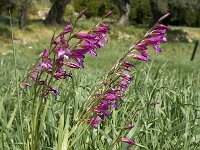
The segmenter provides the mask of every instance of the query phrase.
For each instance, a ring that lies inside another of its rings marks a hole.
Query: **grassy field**
[[[52,96],[45,105],[46,111],[42,114],[46,116],[40,129],[42,137],[41,144],[43,149],[52,149],[96,150],[108,150],[112,149],[121,150],[126,149],[126,144],[118,143],[113,147],[113,144],[125,123],[129,122],[135,126],[130,130],[123,131],[123,137],[127,137],[135,140],[137,144],[134,149],[141,149],[158,150],[162,149],[171,150],[196,150],[200,149],[200,74],[199,66],[200,62],[200,46],[198,47],[196,56],[193,62],[190,61],[194,43],[168,43],[161,45],[164,49],[162,53],[151,52],[152,57],[150,63],[138,63],[134,79],[126,94],[124,101],[117,110],[113,110],[110,118],[98,130],[85,126],[77,127],[74,121],[81,107],[95,88],[100,80],[109,70],[122,53],[145,31],[145,27],[122,27],[113,25],[110,34],[109,44],[103,49],[99,50],[97,57],[87,56],[84,69],[72,71],[74,77],[73,82],[67,79],[57,84],[61,93],[57,100]],[[19,90],[19,83],[23,81],[26,72],[31,66],[38,54],[40,54],[44,48],[49,46],[49,41],[53,33],[61,30],[62,26],[46,27],[39,22],[35,22],[29,25],[25,31],[18,31],[15,21],[13,30],[14,34],[14,47],[16,51],[14,58],[11,36],[11,29],[7,26],[9,21],[5,19],[1,25],[0,29],[3,33],[0,37],[0,131],[0,149],[11,149],[15,150],[28,149],[28,142],[31,125],[31,110],[33,93],[33,89],[27,89],[25,94],[21,95],[17,94]],[[79,25],[84,27],[84,31],[94,24],[94,20],[90,20],[88,23],[83,22]],[[199,31],[199,29],[185,28],[183,29],[191,33]]]

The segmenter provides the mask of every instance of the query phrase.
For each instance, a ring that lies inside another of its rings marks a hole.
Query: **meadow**
[[[41,121],[43,125],[39,129],[42,136],[40,143],[43,149],[62,150],[66,149],[83,150],[107,150],[114,149],[119,150],[126,149],[127,144],[121,143],[113,144],[118,137],[126,123],[130,122],[135,127],[130,130],[123,130],[122,136],[133,139],[137,142],[133,149],[137,150],[142,149],[157,150],[161,149],[172,150],[196,150],[200,149],[200,74],[199,66],[200,62],[200,45],[198,48],[194,61],[190,61],[191,54],[194,46],[194,42],[169,42],[162,44],[163,52],[159,53],[151,52],[151,61],[147,63],[138,63],[135,72],[133,81],[128,89],[124,98],[124,102],[120,104],[117,110],[112,110],[112,114],[108,120],[98,129],[93,129],[88,126],[77,126],[74,121],[82,106],[99,82],[111,68],[120,56],[146,29],[145,27],[127,26],[120,27],[112,24],[108,44],[104,49],[100,49],[97,57],[88,56],[85,60],[85,68],[82,70],[72,70],[73,76],[73,80],[67,79],[57,83],[60,93],[57,99],[52,96],[47,100]],[[4,24],[1,25],[1,30],[3,34],[0,38],[0,95],[0,149],[4,150],[9,149],[18,150],[31,148],[27,144],[30,137],[31,119],[31,110],[33,93],[33,89],[25,89],[25,94],[18,94],[20,90],[19,84],[24,80],[27,71],[44,48],[49,46],[49,42],[53,33],[61,30],[63,26],[46,27],[40,22],[35,22],[28,25],[27,29],[23,31],[19,31],[14,21],[13,28],[14,35],[12,39],[12,35],[11,28],[6,26],[9,20],[4,20]],[[91,19],[87,23],[83,21],[79,24],[86,30],[95,22]],[[199,32],[199,29],[187,28],[184,29],[193,32]],[[13,38],[14,46],[12,46],[12,40]],[[170,27],[173,29],[178,27]]]

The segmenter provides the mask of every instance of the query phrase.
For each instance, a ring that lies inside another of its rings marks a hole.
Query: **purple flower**
[[[80,50],[76,49],[78,50],[72,50],[69,56],[69,58],[73,58],[78,64],[81,68],[85,67],[83,65],[83,59],[86,57],[84,55],[89,51],[86,49],[78,49]]]
[[[107,40],[106,34],[100,34],[98,35],[97,35],[100,39],[105,41],[105,43],[108,43],[108,38]]]
[[[66,62],[63,64],[71,68],[80,69],[81,67],[79,65],[72,62]]]
[[[42,63],[39,65],[42,67],[47,68],[45,69],[52,68],[51,59],[47,57],[49,57],[49,54],[47,50],[46,49],[43,51],[42,58]]]
[[[110,114],[109,109],[109,107],[111,104],[111,102],[104,101],[100,101],[100,105],[99,103],[94,109],[93,112],[98,115],[105,115],[107,118]]]
[[[162,49],[157,45],[152,45],[152,46],[155,50],[157,52],[162,52]]]
[[[141,55],[147,58],[148,58],[149,55],[150,54],[145,51],[147,50],[141,50],[139,51]]]
[[[131,145],[135,145],[136,144],[135,141],[132,140],[127,138],[121,138],[120,141],[126,143],[130,144]]]
[[[108,93],[104,95],[104,99],[112,101],[116,99],[115,95],[111,93]]]
[[[118,82],[117,85],[121,87],[122,92],[124,93],[128,87],[128,82],[124,81],[120,82]]]
[[[147,38],[142,41],[143,42],[149,45],[155,45],[159,44],[163,42],[166,42],[168,40],[166,38],[162,36],[157,36],[159,37],[151,37]]]
[[[94,49],[95,48],[95,44],[97,43],[95,43],[90,40],[86,40],[88,39],[84,40],[83,40],[79,46],[82,48],[87,49]]]
[[[58,68],[57,68],[56,72],[54,74],[54,78],[57,79],[65,79],[67,77],[72,77],[71,73],[68,73],[65,71],[60,67]]]
[[[130,124],[128,124],[128,126],[123,129],[132,129],[134,126]]]
[[[60,45],[60,46],[56,48],[56,52],[59,58],[60,57],[61,57],[70,53],[69,49],[68,51],[69,45],[68,44],[66,45]]]
[[[46,91],[46,95],[48,95],[50,93],[57,97],[59,95],[59,91],[58,90],[51,87],[47,87]]]
[[[150,34],[150,35],[155,36],[163,36],[166,32],[168,30],[164,29],[155,29],[157,30],[153,30]]]
[[[92,34],[82,33],[78,33],[74,36],[79,39],[95,39],[96,37],[96,36]]]
[[[64,30],[65,34],[72,31],[73,27],[72,24],[69,24],[65,26]]]
[[[56,66],[59,68],[61,68],[64,64],[63,60],[64,62],[64,57],[59,57],[61,58],[56,59]]]
[[[128,57],[139,60],[148,62],[150,60],[148,58],[140,55],[133,54],[129,54]]]
[[[33,86],[29,83],[24,82],[22,83],[21,84],[21,85],[26,87],[30,87]]]
[[[135,48],[137,50],[142,51],[140,50],[144,51],[142,50],[147,50],[147,46],[149,46],[145,43],[140,43],[136,45]]]
[[[52,41],[52,45],[53,44],[57,45],[59,42],[58,40],[52,39],[51,43]]]
[[[98,118],[93,118],[87,119],[87,121],[86,122],[90,124],[93,128],[97,128],[97,125],[103,121],[100,117],[96,117]]]
[[[116,73],[127,82],[129,83],[132,79],[133,77],[123,72],[118,72],[120,73]]]
[[[45,81],[52,81],[48,79],[50,78],[51,80],[52,76],[57,80],[61,79],[65,79],[67,77],[72,77],[72,74],[65,71],[64,67],[66,66],[70,68],[79,69],[83,68],[84,66],[84,59],[86,54],[88,53],[93,56],[97,56],[97,49],[105,46],[103,45],[108,42],[107,37],[106,39],[106,34],[110,28],[109,26],[103,23],[103,18],[102,21],[97,23],[97,25],[88,33],[74,33],[73,26],[71,23],[66,25],[62,32],[57,36],[53,36],[50,47],[51,47],[50,51],[44,50],[41,54],[38,60],[42,60],[39,63],[39,67],[31,70],[27,75],[33,80],[36,82],[36,78],[38,83],[36,85],[46,85]],[[77,41],[78,42],[73,45],[69,45],[72,38],[76,38]],[[50,93],[56,93],[56,91],[52,88],[48,88],[47,90],[47,94]],[[81,12],[75,21],[75,25],[77,21],[86,11],[86,8],[85,10]],[[107,94],[104,99],[108,99],[108,101],[112,99],[110,93],[110,96]],[[27,86],[31,86],[27,83],[22,83],[22,85]],[[107,17],[111,15],[110,11],[109,13],[103,17]],[[116,107],[116,106],[113,102],[112,104],[108,104],[111,106]],[[44,79],[46,75],[44,74],[50,74],[48,75],[47,75],[47,79]],[[40,75],[41,70],[43,74],[40,77]],[[105,43],[101,42],[105,40]],[[43,86],[43,89],[47,87]],[[70,35],[66,34],[70,33]],[[53,46],[51,45],[54,44]]]
[[[108,28],[104,27],[98,27],[93,30],[91,31],[98,33],[104,33],[105,34],[108,30]]]
[[[170,28],[169,27],[162,24],[156,24],[155,26],[160,29],[165,29],[167,32]]]
[[[123,69],[129,71],[127,72],[131,72],[130,66],[131,67],[135,67],[135,64],[125,61],[123,63],[122,61],[121,67],[122,65]]]
[[[33,80],[36,80],[37,75],[39,75],[41,71],[41,67],[37,67],[39,68],[33,68],[30,73],[26,74]]]

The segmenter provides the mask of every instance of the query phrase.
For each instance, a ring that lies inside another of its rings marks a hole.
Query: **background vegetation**
[[[163,49],[162,53],[152,53],[151,63],[137,64],[137,70],[132,84],[126,94],[125,100],[119,110],[113,110],[111,118],[105,125],[105,127],[99,130],[84,127],[82,128],[77,128],[73,126],[73,119],[79,109],[100,80],[112,66],[119,56],[141,35],[147,30],[149,22],[152,22],[154,17],[151,7],[151,2],[147,0],[141,1],[127,1],[131,6],[129,17],[129,25],[115,25],[123,14],[124,1],[114,1],[102,0],[98,3],[93,3],[89,0],[83,5],[84,0],[67,2],[63,21],[67,22],[71,19],[71,15],[76,15],[75,11],[79,11],[79,8],[83,8],[87,4],[89,11],[85,18],[78,23],[78,26],[82,27],[85,32],[99,19],[98,16],[112,8],[118,14],[108,21],[111,28],[109,39],[109,43],[105,49],[99,50],[97,57],[86,57],[85,69],[73,71],[74,77],[73,83],[67,79],[58,85],[61,94],[56,101],[52,96],[48,101],[48,105],[42,131],[43,139],[42,144],[44,149],[96,149],[103,149],[110,150],[110,146],[119,132],[119,128],[124,126],[124,122],[130,121],[136,127],[124,133],[124,136],[135,140],[137,144],[136,149],[165,149],[196,150],[200,149],[200,83],[200,72],[199,68],[200,60],[200,48],[198,46],[194,61],[190,61],[195,41],[200,39],[200,28],[182,27],[177,27],[178,25],[195,26],[199,26],[198,17],[199,2],[195,0],[191,2],[184,0],[180,1],[170,1],[169,7],[172,13],[169,23],[177,26],[170,26],[172,31],[167,35],[170,42],[162,45]],[[26,72],[44,48],[49,46],[49,42],[53,33],[61,31],[64,26],[57,23],[52,26],[46,26],[42,20],[45,19],[38,15],[38,11],[47,12],[56,0],[52,0],[52,3],[46,0],[39,1],[33,0],[26,4],[27,6],[23,30],[19,29],[19,8],[20,4],[12,1],[12,16],[11,20],[13,27],[11,29],[10,18],[8,10],[11,5],[6,1],[2,0],[0,2],[1,11],[0,24],[0,124],[0,149],[27,149],[27,142],[29,138],[31,115],[31,101],[32,93],[31,89],[25,89],[26,94],[22,95],[17,94],[19,83],[23,81]],[[119,150],[126,148],[126,144],[118,143],[114,149]],[[160,7],[164,1],[159,1]],[[97,6],[91,7],[91,3]],[[14,41],[14,47],[11,45]]]

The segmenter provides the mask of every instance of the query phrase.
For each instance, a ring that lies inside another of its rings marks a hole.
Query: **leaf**
[[[63,113],[60,117],[58,131],[58,143],[57,150],[62,150],[63,134],[64,122],[64,116]]]

